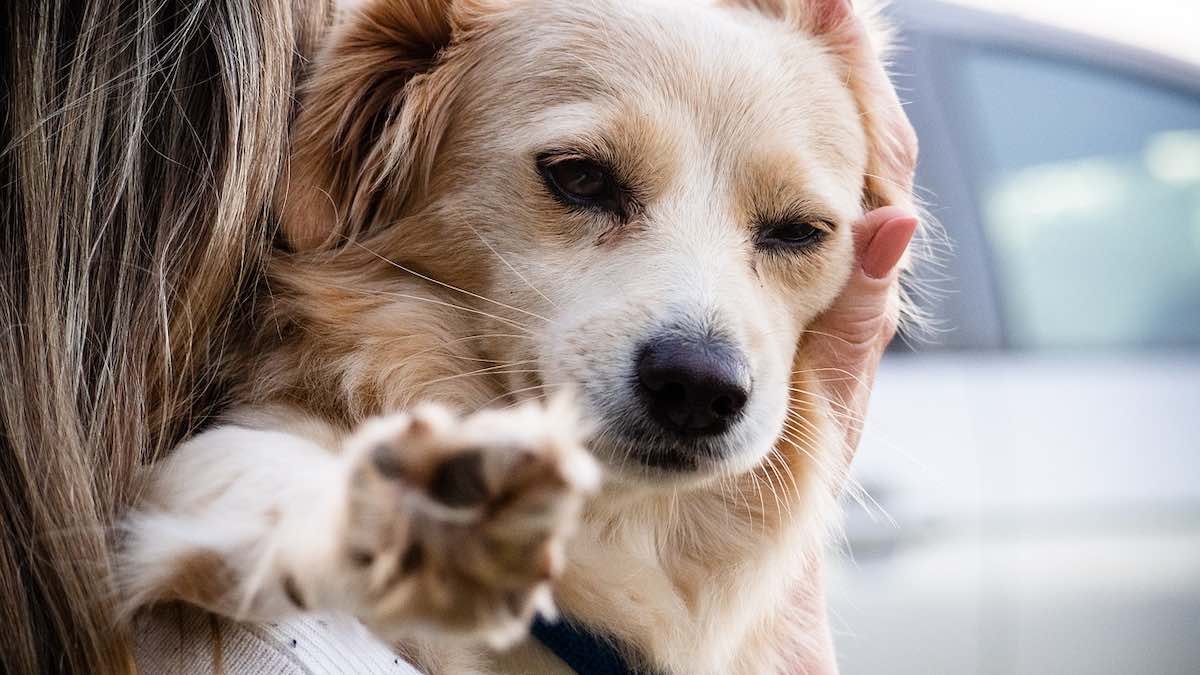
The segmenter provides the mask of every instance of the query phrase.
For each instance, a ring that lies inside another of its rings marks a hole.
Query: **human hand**
[[[849,282],[831,307],[811,325],[806,340],[806,348],[811,350],[808,364],[829,377],[821,377],[834,407],[834,418],[843,436],[846,463],[851,460],[859,439],[875,374],[884,351],[896,332],[898,265],[917,228],[918,219],[902,208],[888,206],[871,211],[854,224],[855,253],[856,263]],[[810,644],[808,653],[794,665],[794,672],[809,675],[835,675],[838,671],[825,603],[822,559],[809,560],[797,592],[795,610],[807,624]]]
[[[898,265],[917,228],[918,219],[900,207],[888,206],[869,212],[854,225],[856,263],[850,279],[840,296],[809,328],[812,367],[830,375],[824,379],[827,392],[834,403],[834,418],[843,433],[848,462],[852,458],[859,440],[875,375],[884,351],[896,333],[898,313],[896,288],[899,274]]]

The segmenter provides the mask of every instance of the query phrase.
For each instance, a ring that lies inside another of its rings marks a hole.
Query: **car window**
[[[974,124],[970,134],[980,219],[990,250],[1008,343],[1018,348],[1200,345],[1200,95],[1183,93],[1116,73],[1025,54],[972,47],[962,55],[960,90]]]

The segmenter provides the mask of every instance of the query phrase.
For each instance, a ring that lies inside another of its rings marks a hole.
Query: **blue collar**
[[[564,619],[552,624],[540,618],[532,626],[532,635],[579,675],[649,675],[650,671],[632,668],[628,665],[624,656],[612,640],[597,635]]]

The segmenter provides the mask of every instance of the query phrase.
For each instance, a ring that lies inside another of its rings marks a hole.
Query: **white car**
[[[943,328],[933,343],[893,349],[884,360],[854,474],[879,504],[849,505],[846,553],[832,564],[831,610],[843,674],[1200,674],[1200,70],[1159,56],[1020,21],[933,3],[907,1],[894,10],[904,33],[897,83],[922,143],[918,183],[953,244],[940,269],[928,268],[924,279],[944,292],[933,308]]]

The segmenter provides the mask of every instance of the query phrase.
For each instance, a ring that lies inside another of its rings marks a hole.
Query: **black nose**
[[[641,350],[636,365],[641,397],[650,417],[664,428],[686,436],[707,436],[723,432],[740,416],[749,395],[748,368],[736,350],[723,342],[712,338],[690,339],[672,336],[653,340]]]

